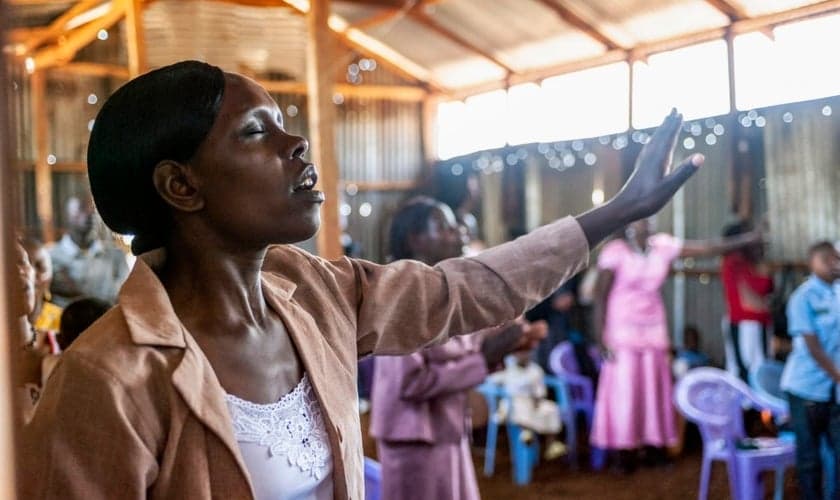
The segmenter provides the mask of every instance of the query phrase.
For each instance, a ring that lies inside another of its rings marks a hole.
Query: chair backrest
[[[549,356],[549,366],[554,373],[558,375],[567,374],[579,374],[580,372],[578,364],[574,354],[573,344],[567,341],[559,344],[552,350]]]
[[[757,399],[748,386],[739,379],[722,370],[714,368],[697,368],[688,372],[677,384],[674,397],[676,406],[683,416],[697,425],[706,444],[722,439],[727,441],[740,439],[745,437],[743,422],[743,410],[745,403],[756,406],[763,407],[762,402]]]
[[[750,385],[758,397],[764,401],[767,405],[772,407],[777,416],[786,416],[789,412],[789,406],[785,397],[784,392],[781,387],[781,378],[784,367],[783,363],[773,360],[765,360],[752,368],[749,374],[749,381]]]

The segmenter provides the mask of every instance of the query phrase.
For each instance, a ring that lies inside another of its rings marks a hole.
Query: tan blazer
[[[236,499],[253,497],[250,481],[235,440],[223,390],[208,360],[174,313],[166,292],[151,268],[140,259],[120,292],[118,305],[85,332],[64,355],[51,376],[31,423],[24,430],[20,479],[22,498],[138,499],[143,498]],[[567,217],[518,240],[486,251],[476,257],[447,260],[432,268],[409,260],[383,266],[347,258],[330,263],[291,246],[272,247],[267,254],[262,279],[266,300],[282,316],[322,407],[334,459],[335,498],[363,500],[363,459],[356,391],[357,358],[368,353],[403,354],[444,339],[444,332],[467,333],[514,318],[588,264],[588,245],[577,221]]]

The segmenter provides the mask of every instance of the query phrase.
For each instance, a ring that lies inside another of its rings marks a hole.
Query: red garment
[[[723,257],[721,265],[721,278],[726,298],[727,306],[731,323],[736,323],[747,320],[757,321],[765,325],[771,324],[772,318],[769,310],[761,311],[749,310],[742,302],[738,286],[740,282],[757,295],[764,298],[771,294],[773,290],[773,283],[772,278],[758,273],[754,265],[737,252]]]

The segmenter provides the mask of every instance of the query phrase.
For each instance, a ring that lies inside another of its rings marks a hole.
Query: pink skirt
[[[602,365],[596,398],[591,441],[593,446],[605,449],[633,449],[645,446],[668,447],[677,443],[674,408],[672,401],[672,377],[667,350],[653,349],[638,350],[620,349],[613,352],[613,359]]]

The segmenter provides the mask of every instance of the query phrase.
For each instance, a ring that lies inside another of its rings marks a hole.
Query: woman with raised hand
[[[89,180],[97,207],[105,223],[115,232],[134,234],[133,251],[141,256],[120,293],[117,306],[90,327],[61,358],[23,440],[20,490],[24,498],[363,498],[363,466],[355,377],[358,357],[369,353],[404,354],[445,339],[447,335],[471,332],[515,318],[588,264],[589,249],[622,226],[657,212],[703,161],[697,154],[671,173],[669,161],[682,118],[673,111],[645,147],[627,184],[611,202],[577,217],[565,218],[472,258],[451,259],[431,267],[409,260],[382,266],[348,258],[328,262],[292,246],[318,231],[323,193],[316,190],[317,168],[303,159],[308,141],[285,131],[282,113],[267,91],[252,80],[200,62],[186,61],[152,71],[125,84],[106,101],[95,121],[88,147]]]

